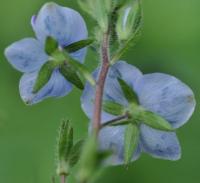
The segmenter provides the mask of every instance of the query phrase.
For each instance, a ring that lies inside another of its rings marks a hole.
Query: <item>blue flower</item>
[[[120,61],[112,66],[108,74],[104,94],[104,100],[110,100],[127,106],[128,102],[123,95],[123,93],[117,80],[118,76],[128,83],[138,95],[140,105],[147,110],[156,113],[166,119],[175,130],[185,124],[189,119],[194,111],[196,103],[192,90],[186,85],[174,77],[166,74],[159,73],[147,74],[143,75],[137,68],[122,61]],[[143,124],[140,127],[140,138],[138,147],[133,156],[133,161],[139,158],[140,154],[143,152],[147,153],[154,157],[169,160],[178,160],[181,156],[181,148],[175,132],[168,132],[157,130]],[[122,164],[124,160],[123,156],[124,146],[123,148],[124,140],[124,131],[126,127],[122,126],[115,127],[107,127],[102,129],[99,135],[100,148],[105,149],[114,149],[114,155],[109,159],[109,164],[115,165]],[[94,88],[88,84],[87,84],[81,99],[83,110],[91,120],[93,113]],[[102,111],[102,121],[105,122],[116,118],[117,117]],[[94,71],[94,77],[97,78],[99,70]]]
[[[60,49],[75,42],[82,40],[87,38],[88,34],[86,25],[83,19],[80,14],[72,9],[60,6],[54,3],[47,3],[42,7],[37,16],[32,16],[31,24],[36,35],[37,39],[31,38],[26,38],[12,44],[5,50],[5,54],[8,60],[13,67],[19,71],[24,73],[20,81],[19,88],[21,97],[25,103],[30,104],[34,104],[39,102],[46,98],[51,97],[61,97],[66,95],[72,90],[72,86],[60,73],[57,69],[55,69],[49,81],[38,93],[34,94],[32,93],[34,85],[40,69],[43,64],[51,59],[51,57],[45,53],[45,49],[44,48],[46,39],[48,36],[52,37],[58,41]],[[83,62],[86,54],[86,47],[71,54],[72,57],[80,62]]]

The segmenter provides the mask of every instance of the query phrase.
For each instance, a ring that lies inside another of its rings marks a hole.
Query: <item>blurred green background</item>
[[[18,84],[21,74],[13,69],[7,62],[3,54],[4,48],[11,43],[25,37],[29,37],[34,35],[30,25],[30,19],[32,15],[38,11],[45,0],[17,0],[13,1],[1,0],[0,7],[0,112],[0,183],[50,183],[55,168],[54,159],[57,130],[61,118],[65,117],[73,120],[73,125],[76,129],[76,139],[86,135],[87,127],[87,119],[81,111],[80,106],[79,97],[81,93],[77,89],[68,96],[58,100],[52,99],[47,100],[37,105],[30,107],[25,106],[19,97]],[[190,85],[196,94],[197,104],[200,99],[200,19],[200,0],[143,0],[144,15],[145,17],[143,34],[137,45],[127,53],[124,59],[142,69],[144,73],[155,72],[162,72],[174,75]],[[172,162],[154,159],[147,155],[144,155],[127,170],[121,167],[108,168],[96,182],[111,183],[184,183],[193,182],[195,183],[200,181],[200,140],[199,104],[196,111],[189,123],[178,131],[178,133],[182,146],[183,153],[181,161],[176,162]],[[68,6],[79,10],[75,0],[54,0],[59,4]],[[91,69],[95,67],[97,59],[90,51],[87,58],[87,63]],[[82,13],[87,19],[88,29],[92,32],[92,26],[86,15]]]

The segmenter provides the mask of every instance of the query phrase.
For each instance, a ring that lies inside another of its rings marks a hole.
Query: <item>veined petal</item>
[[[70,44],[87,38],[88,34],[87,29],[85,22],[81,16],[78,12],[72,9],[65,7],[63,7],[51,2],[52,3],[46,3],[41,9],[38,15],[33,17],[31,23],[38,39],[44,43],[46,39],[47,36],[50,36],[56,39],[62,47],[66,46]],[[72,54],[72,56],[82,62],[84,58],[86,53],[86,49],[84,48]]]
[[[179,142],[175,133],[173,132],[167,132],[156,130],[152,128],[145,125],[141,125],[141,140],[143,151],[149,154],[155,158],[165,159],[168,160],[172,160],[174,161],[180,159],[181,155],[181,148]]]
[[[191,89],[186,85],[179,80],[172,76],[165,74],[157,73],[153,73],[155,74],[150,74],[144,75],[142,79],[139,82],[136,88],[139,98],[141,105],[145,108],[160,115],[170,122],[173,127],[176,128],[180,127],[188,121],[194,111],[196,103],[194,95]]]
[[[35,71],[41,67],[48,59],[48,57],[43,50],[44,50],[43,46],[40,42],[35,39],[31,38],[26,38],[24,39],[23,39],[10,45],[5,51],[5,55],[11,65],[16,69],[22,72],[31,72]]]
[[[120,86],[117,80],[118,77],[120,77],[124,80],[131,86],[134,88],[138,81],[142,76],[142,73],[135,67],[123,61],[119,61],[110,68],[107,79],[106,79],[104,95],[104,100],[108,100],[116,102],[126,106],[128,103],[125,98],[122,91]],[[95,88],[93,87],[88,83],[87,83],[82,96],[81,99],[82,107],[87,116],[91,119],[93,114],[94,104],[94,102]],[[107,121],[117,117],[104,112],[102,112],[102,121]],[[98,68],[93,74],[94,78],[98,79],[99,70]]]
[[[51,78],[47,84],[36,94],[34,94],[32,93],[33,89],[38,73],[39,72],[28,73],[23,75],[20,81],[19,90],[20,88],[20,94],[23,101],[29,105],[31,105],[39,102],[49,97],[62,97],[66,95],[71,91],[72,87],[72,85],[60,74],[58,70],[55,70],[52,75]]]
[[[100,149],[103,150],[109,150],[113,151],[113,155],[106,161],[106,164],[111,165],[120,165],[124,163],[124,135],[125,127],[123,126],[119,126],[117,127],[107,127],[101,130],[99,136]],[[134,161],[138,159],[140,157],[141,151],[140,145],[138,145],[138,147],[133,155],[132,161]]]

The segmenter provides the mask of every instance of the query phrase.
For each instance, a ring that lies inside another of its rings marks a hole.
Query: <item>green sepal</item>
[[[174,130],[170,123],[163,118],[157,114],[150,111],[148,111],[142,107],[136,104],[132,104],[134,103],[130,104],[128,109],[129,119],[131,119],[135,124],[139,124],[143,123],[155,129],[166,131],[174,131]]]
[[[61,74],[65,77],[65,79],[72,83],[73,84],[78,88],[81,90],[85,89],[84,88],[84,86],[80,78],[77,73],[76,69],[72,66],[69,64],[65,64],[65,63],[61,65],[59,69]]]
[[[69,161],[68,159],[69,163],[69,166],[72,167],[77,164],[78,160],[79,161],[83,146],[84,142],[84,140],[81,140],[77,142],[72,148],[69,155]]]
[[[166,131],[174,131],[174,128],[172,127],[170,123],[163,118],[157,114],[149,111],[142,111],[140,115],[140,122],[141,122],[155,129]]]
[[[130,164],[133,157],[134,153],[137,148],[139,140],[139,129],[137,125],[133,124],[128,124],[130,125],[127,125],[125,133],[124,142],[124,162],[127,167]]]
[[[120,85],[122,90],[125,97],[129,103],[133,103],[138,104],[139,102],[137,94],[136,94],[132,88],[132,87],[129,86],[123,79],[119,78],[118,77],[118,81]]]
[[[71,44],[63,48],[69,53],[75,52],[90,45],[95,41],[92,39],[87,39],[85,40],[81,40],[77,42]]]
[[[103,101],[102,107],[104,111],[110,114],[114,115],[118,116],[116,115],[121,115],[125,113],[125,107],[122,105],[118,103],[110,101]]]
[[[85,66],[72,58],[67,54],[69,53],[64,52],[66,53],[64,53],[67,60],[70,65],[74,67],[77,71],[81,75],[93,86],[95,86],[96,82],[93,77]]]
[[[60,63],[56,61],[47,61],[41,68],[39,72],[35,83],[33,89],[33,93],[37,93],[40,90],[47,84],[50,79],[53,72],[55,68],[59,66]]]
[[[127,125],[133,122],[129,120],[122,120],[120,121],[111,123],[108,125],[106,126],[120,126]]]
[[[52,37],[48,36],[46,39],[45,46],[45,52],[49,55],[50,55],[55,52],[58,48],[59,45],[57,41]]]

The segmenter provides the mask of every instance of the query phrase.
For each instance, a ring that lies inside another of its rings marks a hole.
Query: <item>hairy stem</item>
[[[104,34],[101,49],[102,59],[101,68],[98,80],[97,80],[95,98],[94,110],[93,119],[93,128],[96,134],[98,135],[99,131],[101,127],[101,119],[102,103],[104,88],[105,83],[106,79],[109,69],[109,49],[109,34],[108,32]]]

